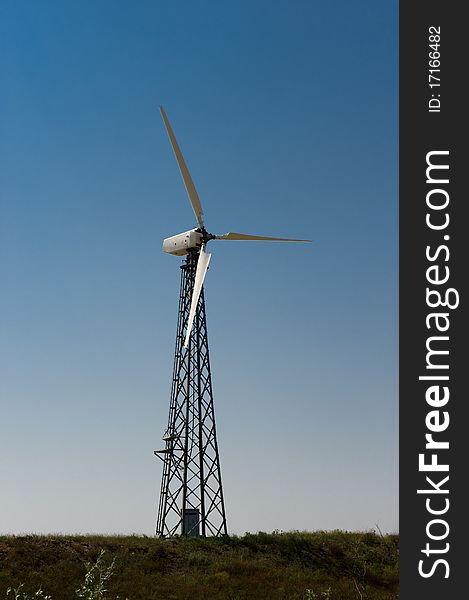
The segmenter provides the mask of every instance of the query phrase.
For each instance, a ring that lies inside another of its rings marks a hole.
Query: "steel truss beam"
[[[184,348],[184,342],[199,253],[191,251],[181,267],[181,279],[176,342],[168,426],[163,438],[166,448],[154,452],[163,460],[163,470],[156,528],[156,536],[169,537],[179,533],[188,536],[210,536],[227,535],[227,530],[215,420],[208,345],[204,293],[202,288],[188,347]]]

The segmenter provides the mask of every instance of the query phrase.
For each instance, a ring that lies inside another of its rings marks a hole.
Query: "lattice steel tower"
[[[155,452],[164,461],[156,531],[157,536],[171,536],[177,533],[184,535],[218,535],[227,534],[227,530],[215,420],[209,356],[204,295],[202,288],[187,349],[184,345],[189,319],[191,300],[193,292],[199,252],[190,252],[181,268],[181,279],[176,343],[168,427],[163,437],[167,447]]]
[[[197,228],[166,238],[163,243],[163,251],[176,256],[187,256],[182,266],[176,346],[168,426],[163,438],[166,448],[154,452],[164,461],[156,531],[158,536],[171,536],[179,533],[190,536],[222,535],[227,533],[226,521],[214,413],[203,286],[211,255],[204,250],[210,240],[230,240],[247,241],[258,240],[292,242],[311,241],[305,240],[259,236],[230,232],[221,236],[208,233],[204,224],[202,207],[196,190],[164,110],[160,107],[165,126],[198,224]]]

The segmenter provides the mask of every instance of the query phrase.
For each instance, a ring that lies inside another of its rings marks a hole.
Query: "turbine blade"
[[[195,315],[203,284],[210,260],[211,254],[206,253],[203,246],[200,250],[192,296],[190,309],[188,323],[184,345],[186,349],[188,346]]]
[[[272,237],[259,236],[230,232],[226,234],[221,236],[215,236],[215,239],[222,240],[228,240],[251,241],[271,241],[294,242],[302,242],[311,243],[313,240],[284,238]]]
[[[185,162],[175,137],[173,131],[162,106],[160,106],[160,111],[169,137],[181,174],[192,206],[200,228],[204,228],[203,217],[203,210],[195,187]]]

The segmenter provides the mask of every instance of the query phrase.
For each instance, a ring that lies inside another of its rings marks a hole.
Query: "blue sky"
[[[153,533],[162,467],[153,455],[166,426],[176,323],[180,259],[161,253],[162,239],[196,225],[157,106],[165,107],[201,198],[208,230],[218,234],[230,231],[315,239],[312,245],[213,242],[205,289],[217,423],[229,530],[235,532],[281,529],[369,529],[378,524],[383,531],[397,531],[397,3],[365,1],[252,2],[64,1],[6,0],[0,10],[0,282],[0,482],[0,532],[70,532]]]

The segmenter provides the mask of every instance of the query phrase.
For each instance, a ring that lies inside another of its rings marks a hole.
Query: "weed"
[[[104,562],[105,549],[101,549],[99,556],[94,564],[87,563],[87,567],[88,569],[85,575],[85,580],[80,587],[76,591],[77,596],[86,600],[103,600],[106,596],[107,590],[105,586],[113,573],[115,565],[115,557],[113,558],[111,563],[106,566]]]
[[[305,592],[305,600],[317,600],[319,599],[330,600],[331,594],[331,587],[326,588],[328,589],[322,591],[318,594],[312,589],[306,589]]]
[[[194,551],[188,553],[187,557],[187,561],[189,566],[197,568],[205,567],[210,564],[210,561],[206,554],[201,551]]]
[[[87,600],[105,600],[107,591],[105,585],[112,575],[114,570],[115,562],[115,556],[109,565],[104,565],[104,556],[105,552],[102,548],[95,564],[87,563],[87,570],[85,575],[85,579],[80,588],[76,590],[76,595],[80,598]],[[8,587],[6,591],[6,596],[14,595],[12,600],[32,600],[36,599],[47,600],[52,600],[52,596],[45,595],[41,587],[31,596],[25,592],[20,591],[25,586],[22,582],[17,588]]]
[[[40,598],[43,600],[52,600],[52,596],[45,595],[41,588],[36,591],[32,597],[25,592],[20,591],[24,584],[20,584],[17,588],[13,588],[9,587],[6,591],[7,598],[12,592],[14,595],[14,600],[32,600],[36,598]]]

